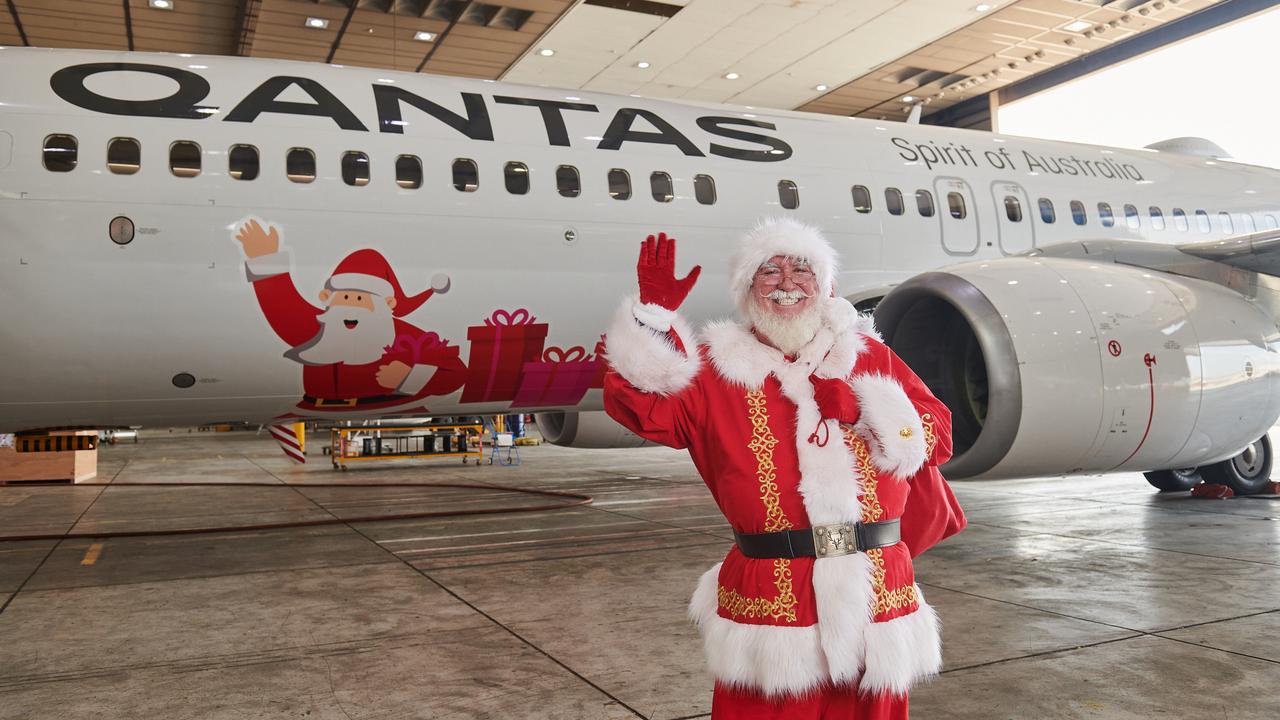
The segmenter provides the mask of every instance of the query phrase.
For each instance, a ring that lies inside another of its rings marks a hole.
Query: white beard
[[[394,318],[391,310],[380,297],[376,295],[372,297],[374,308],[371,312],[362,308],[331,304],[318,318],[322,328],[312,339],[287,351],[285,356],[308,365],[323,365],[341,362],[356,365],[375,362],[385,354],[385,348],[393,343],[395,336]],[[348,328],[343,323],[348,320],[357,321],[356,328]]]
[[[822,323],[822,303],[815,302],[798,315],[791,317],[781,316],[764,307],[753,298],[747,305],[748,316],[757,332],[769,340],[778,349],[787,355],[795,355],[814,338]],[[798,289],[789,292],[778,289],[769,294],[771,304],[774,297],[790,297],[798,299],[805,297]]]

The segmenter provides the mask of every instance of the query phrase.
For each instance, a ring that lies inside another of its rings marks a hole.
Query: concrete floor
[[[663,449],[608,451],[526,448],[519,468],[463,466],[455,461],[404,462],[333,472],[315,447],[307,467],[290,465],[266,436],[182,432],[145,435],[141,444],[104,448],[99,473],[112,487],[0,487],[0,535],[220,526],[547,502],[498,490],[290,488],[288,482],[470,482],[564,490],[593,496],[589,506],[544,512],[203,535],[81,540],[0,543],[0,718],[569,718],[701,718],[710,711],[710,683],[684,606],[697,576],[724,554],[732,537],[684,454]],[[1136,474],[1106,477],[955,483],[971,527],[923,557],[917,575],[945,626],[945,673],[912,695],[913,718],[1277,718],[1280,708],[1280,499],[1192,500],[1186,494],[1158,495]],[[277,482],[279,487],[147,488],[149,482],[184,481]]]

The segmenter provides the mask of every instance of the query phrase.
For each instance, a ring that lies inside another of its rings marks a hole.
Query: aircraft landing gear
[[[1189,491],[1203,480],[1198,468],[1189,468],[1154,471],[1143,473],[1150,484],[1163,492]]]
[[[1236,495],[1247,495],[1260,493],[1268,488],[1273,461],[1273,455],[1271,443],[1268,437],[1264,435],[1232,458],[1199,468],[1206,482],[1222,484],[1231,488]]]

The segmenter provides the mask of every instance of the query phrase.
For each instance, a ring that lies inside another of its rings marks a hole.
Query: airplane
[[[1250,494],[1266,487],[1273,455],[1266,433],[1280,415],[1278,310],[1280,171],[1229,162],[1206,140],[1180,139],[1137,150],[1063,143],[957,129],[757,108],[686,103],[379,70],[237,57],[2,48],[5,86],[0,99],[0,285],[7,310],[0,337],[0,432],[29,432],[52,428],[195,424],[228,418],[264,422],[531,412],[550,442],[577,447],[624,447],[641,443],[601,412],[601,334],[620,298],[633,291],[637,242],[660,229],[680,239],[681,265],[706,268],[685,309],[694,322],[729,313],[725,262],[741,232],[763,215],[790,215],[821,227],[844,258],[837,289],[861,309],[872,310],[883,337],[953,410],[956,456],[942,469],[950,478],[993,478],[1140,471],[1161,490],[1187,489],[1204,477]]]

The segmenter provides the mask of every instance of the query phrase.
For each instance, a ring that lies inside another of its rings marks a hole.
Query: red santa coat
[[[432,395],[443,395],[458,389],[465,381],[465,366],[461,361],[459,347],[430,343],[424,331],[399,318],[394,318],[395,338],[376,362],[361,364],[336,363],[313,365],[304,363],[303,374],[304,400],[298,406],[304,409],[339,409],[345,407],[372,409],[395,406],[410,400]],[[246,267],[264,316],[277,335],[292,348],[311,340],[322,329],[318,316],[324,311],[314,306],[301,296],[287,270],[287,254],[281,252],[247,261]],[[410,366],[411,370],[397,388],[387,388],[377,383],[376,374],[381,367],[395,360]],[[362,397],[376,401],[356,404]]]
[[[879,340],[868,318],[863,318],[843,299],[831,299],[824,308],[825,320],[814,340],[792,359],[758,341],[745,325],[723,322],[707,326],[704,344],[691,354],[693,335],[677,318],[672,330],[677,342],[635,322],[632,300],[623,305],[606,338],[611,371],[606,379],[605,408],[612,417],[646,439],[687,450],[729,523],[740,533],[758,533],[844,522],[902,519],[903,542],[890,547],[830,558],[751,559],[733,547],[724,561],[701,577],[689,610],[703,635],[709,667],[719,681],[772,695],[799,694],[830,683],[858,684],[862,691],[905,694],[914,682],[941,669],[938,620],[915,583],[911,558],[964,526],[963,513],[935,467],[950,456],[950,414],[906,365]],[[846,378],[858,396],[863,416],[853,428],[820,418],[809,377]]]

